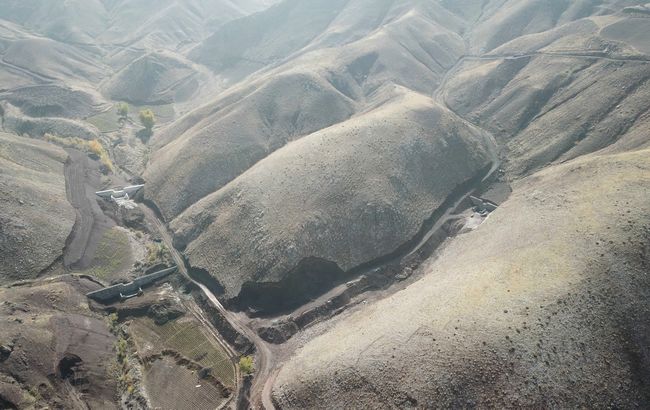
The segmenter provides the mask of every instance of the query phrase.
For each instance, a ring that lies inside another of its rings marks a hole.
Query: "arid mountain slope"
[[[616,155],[592,156],[549,168],[515,183],[513,196],[476,230],[457,238],[422,268],[426,274],[419,282],[372,306],[362,307],[338,321],[326,333],[307,343],[280,372],[273,395],[282,408],[395,407],[505,407],[538,406],[582,407],[600,403],[625,408],[642,406],[650,400],[648,349],[650,328],[647,300],[649,293],[650,246],[647,219],[650,212],[647,199],[650,194],[650,153],[648,149]]]
[[[491,130],[508,150],[508,169],[517,174],[524,174],[554,161],[561,161],[596,151],[613,143],[638,121],[647,125],[642,116],[650,105],[650,71],[648,62],[600,59],[571,56],[541,55],[533,57],[487,61],[468,61],[449,82],[446,101],[454,111]]]
[[[69,276],[54,280],[12,287],[0,287],[0,321],[2,328],[0,335],[0,407],[8,409],[23,408],[90,408],[117,409],[118,383],[115,372],[119,369],[114,348],[118,338],[110,332],[106,319],[90,310],[85,293],[98,287],[97,283]]]
[[[93,46],[110,44],[136,47],[143,49],[164,47],[174,49],[188,43],[199,41],[208,35],[209,31],[228,21],[262,9],[273,3],[273,0],[216,1],[202,0],[147,0],[141,1],[119,0],[88,0],[29,2],[18,0],[3,0],[0,18],[13,22],[42,35],[62,42],[82,44]]]
[[[0,284],[28,278],[33,281],[0,290],[0,357],[0,407],[112,407],[118,394],[145,404],[137,380],[125,379],[116,388],[109,364],[115,338],[83,301],[83,293],[100,285],[64,274],[73,268],[110,282],[138,275],[158,262],[175,263],[205,295],[205,314],[191,307],[200,323],[212,321],[239,345],[255,345],[255,374],[249,394],[230,396],[241,408],[274,401],[282,408],[584,407],[646,408],[650,402],[649,242],[650,138],[650,2],[626,0],[75,0],[30,1],[0,0],[0,125],[0,179]],[[96,190],[143,182],[146,208],[114,211],[96,202]],[[495,212],[473,207],[493,182],[503,194]],[[40,140],[48,133],[60,136],[47,140],[78,147],[68,163],[68,200],[62,172],[67,153]],[[158,118],[151,132],[142,132],[137,113],[148,107]],[[129,102],[129,116],[118,115],[117,102]],[[188,385],[194,387],[194,372],[187,367]],[[163,389],[176,378],[161,377]]]
[[[197,78],[198,73],[187,63],[175,56],[161,53],[151,53],[138,58],[124,68],[114,76],[110,80],[104,87],[105,94],[113,100],[119,100],[141,105],[148,104],[162,105],[184,100],[195,92],[199,85]]]
[[[325,252],[317,238],[290,258],[282,249],[289,246],[279,231],[262,234],[244,223],[244,218],[215,205],[226,200],[258,161],[295,161],[273,153],[292,141],[310,138],[313,132],[338,124],[365,120],[368,113],[391,102],[390,83],[442,102],[452,111],[444,116],[484,127],[498,138],[507,169],[514,176],[529,173],[552,162],[573,158],[609,146],[646,111],[648,65],[637,35],[628,45],[606,30],[641,18],[620,10],[629,3],[552,1],[500,2],[381,2],[372,6],[363,0],[337,3],[285,1],[261,13],[228,23],[190,52],[190,57],[211,67],[225,81],[236,81],[254,70],[259,70],[212,101],[183,117],[154,137],[154,152],[144,176],[148,183],[147,194],[176,232],[178,245],[186,248],[191,263],[215,276],[231,298],[246,281],[276,281],[286,276],[301,258],[328,256],[331,261],[347,259],[332,248]],[[251,209],[291,208],[290,196],[272,197],[274,189],[264,187],[266,198],[256,198]],[[243,252],[252,254],[250,267],[238,270],[223,261]],[[235,230],[242,241],[213,251],[211,243],[227,243]],[[441,201],[471,173],[453,181],[437,200]],[[351,224],[335,227],[336,236],[350,237]],[[267,171],[275,183],[287,177],[275,173],[280,164]],[[373,131],[376,139],[393,131],[388,128]],[[431,213],[431,206],[408,211]],[[287,176],[301,181],[307,178],[301,174]],[[303,228],[294,235],[300,237],[311,229]],[[207,209],[215,209],[214,213],[199,218]],[[626,37],[618,27],[615,35]],[[567,51],[567,41],[575,46]],[[296,196],[297,205],[305,201]]]
[[[458,185],[477,177],[482,179],[494,158],[492,142],[483,133],[465,124],[436,105],[427,97],[399,88],[387,103],[363,115],[305,137],[276,151],[215,194],[207,197],[184,213],[172,223],[178,245],[190,244],[186,253],[192,266],[213,272],[226,291],[226,298],[235,297],[246,282],[272,283],[295,280],[308,284],[312,280],[293,278],[288,273],[304,260],[312,258],[336,264],[343,272],[392,252],[415,235],[425,221]],[[299,284],[283,298],[291,298],[290,292],[300,295]],[[313,281],[327,282],[337,278],[317,277]],[[296,275],[313,275],[308,269]],[[336,270],[321,275],[336,275]]]
[[[339,48],[321,48],[313,43],[303,49],[303,53],[289,62],[260,73],[233,87],[213,101],[181,118],[154,138],[153,145],[160,148],[152,157],[145,177],[150,185],[148,192],[167,220],[171,220],[194,203],[219,189],[257,162],[288,142],[347,119],[356,113],[361,113],[381,103],[382,94],[377,92],[384,84],[396,84],[429,95],[446,69],[450,68],[462,52],[462,39],[431,18],[438,14],[421,15],[418,4],[409,4],[409,9],[391,3],[386,11],[399,15],[369,35],[370,28],[360,32],[365,36],[358,37],[352,29],[346,29],[347,35],[339,39]],[[286,8],[290,18],[296,7],[304,13],[317,11],[290,2],[270,9],[262,14],[275,13]],[[359,1],[341,8],[336,18],[342,20],[363,4]],[[318,38],[331,35],[338,26],[330,25]],[[275,18],[276,30],[292,31]],[[363,29],[370,23],[362,19],[359,23]],[[287,22],[301,27],[299,20]]]
[[[0,267],[0,282],[31,278],[36,276],[62,255],[66,239],[70,233],[75,219],[74,211],[67,201],[63,171],[67,154],[61,149],[41,141],[36,141],[4,133],[0,133],[0,223],[0,239],[2,263]]]

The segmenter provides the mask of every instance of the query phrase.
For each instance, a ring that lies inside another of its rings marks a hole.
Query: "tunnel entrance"
[[[58,373],[60,378],[64,380],[69,380],[74,386],[76,380],[75,373],[79,372],[82,362],[81,358],[73,354],[67,354],[59,361],[58,368]]]

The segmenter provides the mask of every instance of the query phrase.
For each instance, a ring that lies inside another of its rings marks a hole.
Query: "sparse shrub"
[[[166,246],[162,243],[147,243],[146,247],[147,251],[147,261],[149,265],[153,265],[158,261],[164,261],[170,257],[170,253]]]
[[[155,124],[155,115],[151,109],[140,110],[139,117],[140,121],[147,131],[151,132]]]
[[[249,355],[250,356],[243,356],[240,358],[239,365],[240,370],[243,374],[248,375],[252,374],[254,370],[253,357]]]
[[[119,324],[118,320],[118,316],[116,313],[112,313],[107,316],[107,320],[109,328],[114,334],[117,330]]]
[[[47,141],[65,148],[74,148],[97,156],[99,160],[106,172],[113,172],[114,168],[113,164],[108,153],[99,140],[95,139],[96,140],[89,141],[76,137],[61,137],[46,133],[43,138]]]
[[[116,343],[116,347],[119,364],[120,363],[124,365],[127,359],[127,353],[128,345],[127,340],[121,337],[120,337]]]
[[[104,150],[101,144],[98,140],[93,140],[89,142],[88,143],[88,147],[90,151],[98,156],[102,156],[101,155],[104,151]]]
[[[151,265],[153,264],[160,258],[161,254],[161,249],[160,244],[152,243],[147,243],[146,247],[147,251],[147,262]]]
[[[129,110],[129,105],[126,103],[122,102],[117,104],[117,113],[119,117],[121,120],[125,120],[128,116]]]

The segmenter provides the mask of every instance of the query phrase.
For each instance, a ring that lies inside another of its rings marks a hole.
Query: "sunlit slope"
[[[445,100],[449,107],[460,115],[494,132],[508,152],[508,167],[514,174],[525,174],[555,161],[559,162],[602,149],[618,141],[629,148],[635,148],[641,141],[626,142],[625,134],[632,128],[648,127],[648,108],[650,104],[650,55],[644,53],[638,43],[640,37],[650,43],[650,32],[638,31],[629,42],[609,39],[613,30],[628,24],[637,27],[638,17],[614,16],[605,18],[586,19],[543,34],[522,37],[495,50],[485,59],[467,59],[451,77],[445,92]],[[645,24],[650,25],[650,19],[645,18]]]
[[[482,177],[492,160],[491,143],[485,135],[434,104],[431,99],[399,88],[388,102],[364,114],[291,143],[267,157],[216,193],[205,198],[176,218],[171,225],[179,245],[188,245],[186,252],[191,265],[211,272],[224,287],[228,298],[236,296],[245,282],[281,282],[288,279],[289,272],[302,261],[312,257],[335,263],[343,272],[390,253],[415,236],[423,223],[457,186],[477,176]]]
[[[479,228],[456,239],[424,267],[426,276],[406,289],[371,306],[361,308],[338,321],[327,333],[307,343],[280,372],[273,395],[282,408],[363,408],[376,406],[453,407],[475,406],[482,407],[589,407],[596,402],[631,409],[649,401],[647,348],[650,326],[647,300],[650,295],[650,247],[648,225],[650,185],[650,152],[644,150],[621,154],[578,159],[564,165],[551,167],[516,183],[512,197]]]
[[[340,7],[321,5],[337,12],[332,23],[288,62],[268,67],[229,89],[211,102],[191,112],[154,137],[152,144],[157,150],[152,156],[145,176],[151,188],[148,192],[166,218],[171,219],[200,199],[216,191],[257,162],[288,142],[342,121],[382,103],[380,90],[393,84],[430,96],[443,75],[463,52],[462,38],[447,26],[457,29],[460,24],[456,18],[439,6],[424,7],[418,2],[396,3],[388,2],[383,6],[387,15],[380,26],[376,16],[359,17],[358,10],[365,3],[357,1]],[[301,19],[294,18],[293,13],[316,13],[319,9],[311,9],[295,2],[288,2],[236,23],[253,22],[267,14],[274,16],[284,9],[288,21],[265,17],[275,24],[274,29],[290,32],[303,28]],[[245,29],[255,33],[256,26],[252,24]],[[346,35],[334,36],[340,29]],[[256,53],[254,46],[249,52]]]

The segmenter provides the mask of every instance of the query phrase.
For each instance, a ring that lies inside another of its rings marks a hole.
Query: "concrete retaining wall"
[[[174,267],[166,269],[150,274],[142,276],[129,283],[122,283],[91,292],[86,295],[88,297],[99,302],[109,302],[114,300],[118,300],[124,295],[132,295],[137,293],[139,289],[147,286],[172,273],[176,272],[177,268],[175,265]]]

